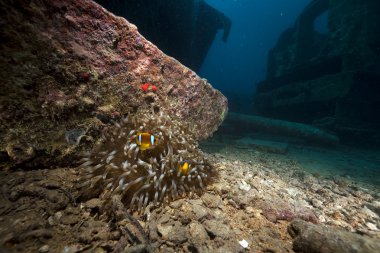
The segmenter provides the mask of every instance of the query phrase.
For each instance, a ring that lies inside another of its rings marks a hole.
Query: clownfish
[[[141,151],[154,147],[156,144],[157,146],[157,140],[154,135],[151,134],[146,132],[138,132],[136,136],[136,143],[139,147]]]
[[[189,167],[189,166],[188,162],[184,161],[182,161],[181,163],[180,161],[179,167],[179,169],[178,167],[180,173],[183,175],[187,175]]]

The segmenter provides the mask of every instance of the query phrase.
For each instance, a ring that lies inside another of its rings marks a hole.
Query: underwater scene
[[[36,252],[41,253],[172,253],[234,252],[271,253],[379,253],[380,247],[380,0],[333,0],[0,0],[0,253]]]

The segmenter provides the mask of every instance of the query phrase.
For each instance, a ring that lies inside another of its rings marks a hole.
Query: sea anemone
[[[184,123],[161,113],[141,112],[125,118],[104,131],[101,143],[91,152],[85,155],[82,160],[82,178],[87,189],[101,189],[103,198],[107,200],[114,194],[119,194],[123,202],[128,208],[139,211],[143,210],[150,203],[156,206],[192,193],[198,193],[217,176],[215,169],[204,157],[202,153],[198,148],[196,140],[192,138],[191,129]],[[155,145],[145,150],[141,150],[137,140],[139,132],[146,132],[154,136],[157,141]]]

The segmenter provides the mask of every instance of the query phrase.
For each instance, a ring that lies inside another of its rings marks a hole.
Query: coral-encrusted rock
[[[30,165],[54,162],[71,164],[74,159],[67,159],[81,149],[90,146],[99,138],[101,130],[113,120],[117,120],[129,113],[133,113],[142,108],[151,107],[154,112],[162,111],[170,116],[193,125],[193,138],[199,139],[208,137],[219,125],[223,120],[227,110],[227,100],[220,92],[212,88],[210,84],[174,59],[165,55],[156,47],[139,34],[136,27],[122,18],[116,17],[92,1],[57,0],[27,1],[0,1],[1,16],[0,75],[1,88],[0,95],[0,163],[13,164],[22,163]]]
[[[295,220],[288,226],[288,231],[294,239],[293,245],[293,249],[297,252],[324,253],[330,252],[341,253],[349,252],[356,253],[372,253],[379,252],[380,244],[380,240],[357,234],[331,227],[316,225],[300,220]]]

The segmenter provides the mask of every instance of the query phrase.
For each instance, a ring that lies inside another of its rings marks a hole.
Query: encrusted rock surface
[[[133,113],[142,108],[152,107],[152,112],[162,111],[174,118],[186,122],[191,122],[194,127],[193,134],[196,139],[208,137],[223,120],[227,110],[227,100],[220,92],[212,88],[210,84],[174,59],[165,55],[155,46],[138,33],[137,28],[122,18],[114,16],[92,1],[86,0],[81,1],[67,0],[0,1],[1,16],[0,77],[1,84],[0,99],[0,160],[1,164],[47,165],[53,162],[72,164],[72,155],[96,142],[102,129],[113,120],[117,120],[129,113]],[[157,86],[144,91],[141,86],[146,83]]]
[[[380,241],[367,237],[330,227],[315,225],[300,220],[296,220],[291,223],[288,228],[289,232],[295,239],[293,246],[293,249],[298,252],[323,253],[333,252],[336,253],[356,252],[365,253],[376,253],[380,248]]]

